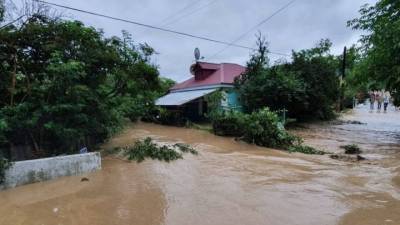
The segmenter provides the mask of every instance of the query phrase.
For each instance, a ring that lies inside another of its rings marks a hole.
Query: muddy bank
[[[331,159],[327,156],[293,154],[259,147],[235,141],[231,138],[218,137],[204,131],[182,128],[168,127],[144,123],[132,124],[122,133],[103,146],[104,150],[119,146],[131,145],[135,140],[150,136],[157,141],[166,143],[181,142],[190,144],[199,151],[199,156],[184,155],[184,159],[169,163],[148,160],[140,164],[109,158],[103,159],[103,170],[86,176],[90,181],[81,182],[81,177],[70,177],[48,182],[29,185],[6,191],[0,193],[0,225],[19,224],[68,224],[97,224],[101,225],[118,224],[127,225],[135,224],[198,225],[211,224],[256,225],[260,224],[279,225],[392,224],[400,224],[398,215],[400,211],[399,162],[399,146],[392,134],[397,132],[386,128],[377,133],[375,129],[380,128],[377,124],[368,125],[368,116],[356,112],[350,120],[366,120],[367,125],[346,124],[325,126],[314,125],[308,130],[301,130],[308,143],[315,146],[322,145],[333,150],[344,143],[360,142],[367,158],[366,162],[348,163]],[[400,117],[393,116],[397,125]],[[374,138],[380,139],[378,144]]]

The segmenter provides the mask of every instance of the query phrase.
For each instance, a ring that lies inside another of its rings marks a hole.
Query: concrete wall
[[[64,176],[80,175],[81,174],[95,171],[101,169],[101,157],[99,151],[94,153],[89,153],[56,157],[15,162],[10,169],[6,171],[5,178],[5,182],[0,186],[0,190],[3,189],[14,187],[26,184],[49,180]]]

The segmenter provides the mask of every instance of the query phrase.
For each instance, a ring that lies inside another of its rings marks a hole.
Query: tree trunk
[[[10,106],[13,106],[14,104],[14,98],[16,82],[16,78],[17,62],[17,57],[15,53],[13,56],[13,67],[11,83],[10,92]]]
[[[28,131],[30,138],[32,142],[33,147],[33,151],[32,152],[35,158],[41,158],[43,156],[43,152],[41,151],[39,146],[32,133],[33,132]]]

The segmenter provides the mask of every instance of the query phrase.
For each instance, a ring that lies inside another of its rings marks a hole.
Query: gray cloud
[[[261,33],[265,35],[270,43],[270,50],[290,54],[292,49],[297,50],[313,47],[320,38],[330,38],[334,44],[332,52],[339,54],[345,45],[350,45],[356,41],[360,33],[346,27],[347,20],[357,17],[360,6],[366,3],[374,4],[377,0],[297,0],[295,3],[258,28]],[[200,0],[181,14],[186,14],[197,9],[212,1],[216,2],[166,27],[167,28],[225,41],[232,41],[253,26],[261,21],[286,4],[289,0]],[[203,56],[208,57],[223,49],[222,45],[148,29],[129,24],[82,14],[77,12],[61,10],[65,14],[82,21],[91,26],[104,30],[107,36],[120,35],[122,30],[128,30],[138,42],[146,42],[156,49],[159,54],[153,58],[160,67],[161,75],[177,80],[183,80],[189,76],[189,67],[193,60],[193,48],[200,47]],[[112,1],[92,0],[48,0],[48,1],[61,4],[154,25],[163,24],[163,20],[181,9],[194,0],[116,0]],[[244,65],[249,56],[248,50],[231,47],[211,60],[215,62],[232,62]],[[256,29],[241,40],[238,44],[254,47]],[[279,56],[271,55],[271,61],[278,60]]]

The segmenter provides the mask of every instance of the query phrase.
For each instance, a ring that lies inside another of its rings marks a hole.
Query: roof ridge
[[[242,65],[237,63],[228,63],[224,62],[220,64],[222,64],[236,65],[239,66],[244,67],[246,67]]]
[[[220,65],[221,63],[205,62],[203,61],[199,61],[196,63],[204,63],[211,64]]]

